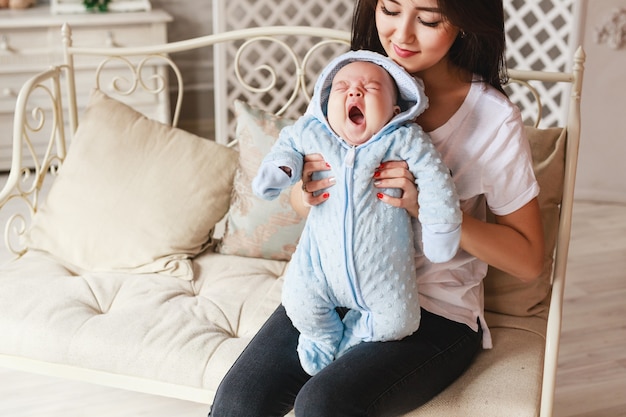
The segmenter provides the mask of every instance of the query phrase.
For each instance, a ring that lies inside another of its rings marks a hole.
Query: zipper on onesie
[[[354,166],[355,157],[356,153],[356,146],[358,145],[354,145],[349,148],[345,158],[345,161],[346,167],[352,169]]]
[[[354,300],[357,306],[366,314],[370,311],[362,295],[360,284],[354,263],[354,244],[353,240],[355,220],[354,221],[353,192],[353,169],[357,150],[357,146],[355,145],[350,147],[344,159],[345,169],[345,192],[346,198],[344,218],[344,236],[345,260],[347,271],[347,283],[351,291]],[[371,320],[366,319],[368,335],[371,339],[373,331]]]
[[[346,271],[347,284],[351,292],[354,301],[358,306],[362,308],[359,286],[354,265],[353,240],[354,231],[353,202],[353,170],[356,152],[356,146],[350,146],[344,159],[344,191],[345,195],[344,218],[343,217],[344,225],[344,252]]]

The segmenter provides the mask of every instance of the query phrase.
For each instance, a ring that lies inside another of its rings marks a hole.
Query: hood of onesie
[[[361,50],[345,53],[333,59],[322,71],[315,84],[312,99],[307,109],[307,113],[311,114],[320,120],[326,121],[328,100],[333,79],[336,73],[347,64],[356,61],[367,61],[372,62],[382,67],[392,76],[398,88],[398,104],[402,111],[392,119],[387,126],[395,126],[412,121],[428,107],[428,100],[424,93],[423,82],[411,75],[402,67],[389,58],[376,52]]]

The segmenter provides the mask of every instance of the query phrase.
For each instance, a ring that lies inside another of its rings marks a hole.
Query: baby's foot
[[[314,341],[301,335],[299,339],[299,343],[297,349],[302,368],[310,375],[312,376],[318,373],[334,360],[337,348],[326,343]]]

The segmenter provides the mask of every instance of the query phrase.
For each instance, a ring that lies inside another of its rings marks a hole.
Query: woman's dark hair
[[[449,60],[458,67],[481,76],[483,80],[503,92],[502,86],[507,80],[505,54],[505,41],[504,14],[502,0],[438,0],[438,6],[443,17],[453,25],[461,29],[459,35],[449,50]],[[375,16],[378,0],[356,0],[352,26],[352,49],[366,49],[385,54],[379,39],[375,21]]]
[[[377,29],[375,22],[375,16],[378,0],[356,0],[352,23],[351,50],[358,50],[362,49],[369,50],[386,55],[385,51],[380,42]]]

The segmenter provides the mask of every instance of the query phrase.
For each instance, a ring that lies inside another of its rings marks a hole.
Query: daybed
[[[139,49],[95,49],[72,47],[70,27],[63,27],[65,63],[48,69],[26,83],[19,94],[15,116],[12,169],[0,196],[0,208],[8,219],[4,242],[16,258],[0,268],[0,366],[69,378],[210,404],[218,383],[236,357],[280,301],[281,278],[303,222],[290,208],[286,197],[268,204],[250,196],[249,181],[280,128],[291,119],[274,115],[276,108],[266,100],[266,90],[290,88],[278,113],[302,111],[318,68],[311,56],[321,53],[322,61],[346,47],[349,33],[317,28],[275,27],[248,29]],[[485,305],[495,348],[481,352],[474,365],[451,387],[410,416],[530,416],[551,416],[579,134],[579,109],[584,53],[576,53],[571,73],[510,72],[513,79],[527,86],[526,80],[571,83],[571,97],[562,97],[562,108],[570,108],[565,129],[527,127],[542,188],[541,202],[548,245],[545,271],[539,281],[526,285],[493,268],[485,281]],[[144,62],[156,60],[177,85],[179,97],[173,107],[173,126],[178,122],[184,88],[176,62],[176,53],[203,48],[215,54],[216,94],[228,90],[217,64],[230,57],[225,49],[211,50],[216,43],[237,49],[238,77],[252,91],[235,102],[216,104],[216,141],[203,139],[182,130],[146,118],[121,102],[131,103],[135,94],[162,94],[166,72],[145,74]],[[75,73],[83,60],[103,59],[89,91],[80,90]],[[272,45],[272,39],[279,43],[250,58],[260,67],[248,72],[239,67],[251,41]],[[36,155],[30,140],[43,132],[50,140],[44,155]],[[264,66],[267,59],[279,57],[276,71]],[[228,136],[229,118],[236,124],[235,136]],[[81,97],[91,96],[86,111]]]

